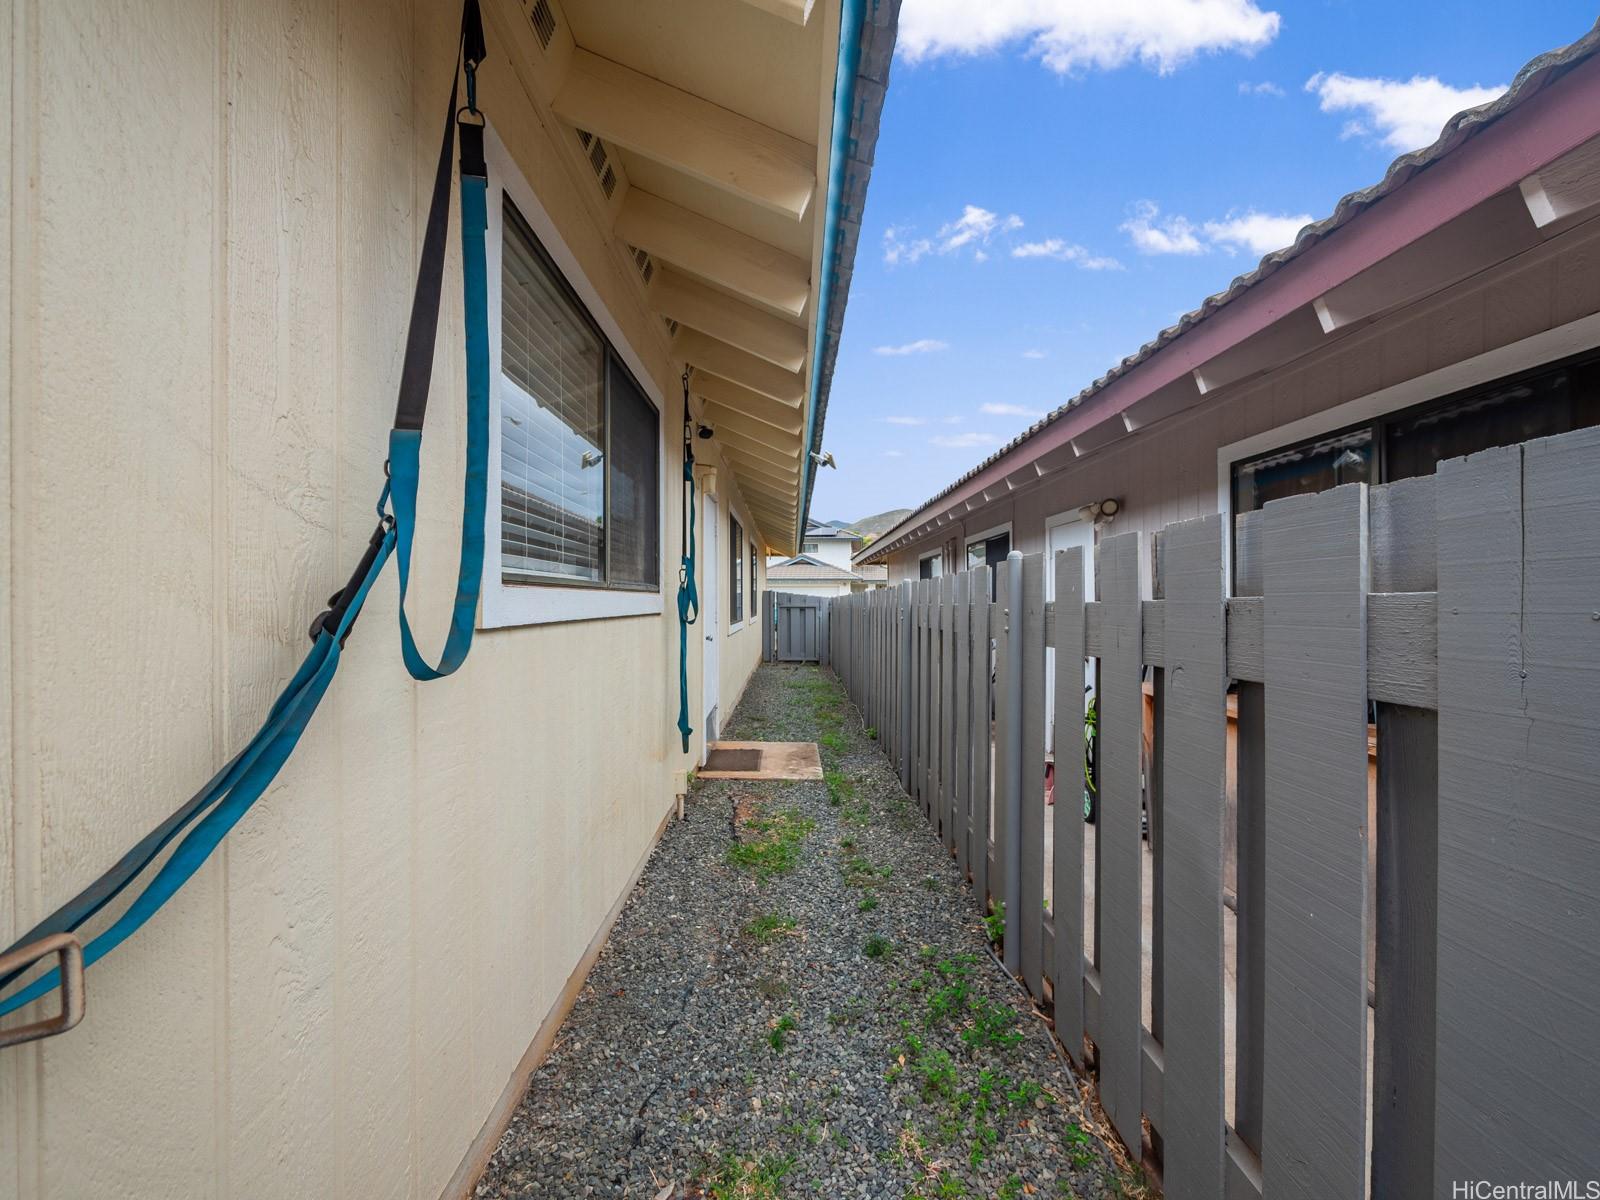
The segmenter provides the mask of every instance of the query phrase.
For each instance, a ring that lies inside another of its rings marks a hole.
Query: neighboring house
[[[1502,98],[1452,119],[1434,145],[1398,158],[1380,183],[1342,199],[1331,216],[1301,231],[1293,246],[1277,251],[1007,446],[946,487],[855,556],[856,566],[886,564],[895,583],[1000,560],[1013,548],[1029,553],[1095,545],[1100,525],[1156,532],[1168,523],[1219,511],[1237,518],[1276,498],[1360,480],[1376,483],[1431,473],[1441,459],[1600,423],[1600,81],[1599,34],[1529,63]]]
[[[771,590],[826,596],[847,595],[854,591],[863,589],[857,575],[847,568],[828,563],[810,555],[800,555],[776,563],[768,567],[768,583]]]
[[[850,572],[852,554],[861,542],[861,536],[850,530],[812,522],[807,527],[800,546],[800,553],[821,562],[831,564]],[[769,559],[769,566],[783,561],[782,555]]]
[[[82,1027],[0,1055],[0,1197],[463,1194],[547,1048],[695,764],[756,665],[766,550],[800,551],[895,30],[897,0],[483,0],[488,48],[476,91],[488,125],[489,542],[474,652],[454,677],[419,687],[400,666],[393,565],[380,577],[330,690],[288,765],[192,882],[137,936],[90,970]],[[173,0],[160,15],[121,5],[28,4],[7,51],[4,287],[6,537],[0,539],[4,787],[0,808],[0,947],[77,893],[239,750],[307,651],[307,624],[362,553],[374,520],[462,8],[451,0],[215,4]],[[409,604],[426,655],[437,653],[454,596],[466,436],[461,252],[451,236]],[[700,619],[687,636],[690,747],[680,749],[678,590],[685,422],[716,430],[694,442]],[[44,1001],[5,1024],[56,1011]]]

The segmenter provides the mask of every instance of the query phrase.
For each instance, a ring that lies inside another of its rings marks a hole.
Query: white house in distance
[[[768,578],[775,589],[823,596],[844,595],[874,587],[887,586],[888,568],[880,566],[855,568],[851,565],[852,554],[864,539],[853,530],[812,522],[807,525],[801,544],[801,553],[793,557],[774,556],[768,558]]]

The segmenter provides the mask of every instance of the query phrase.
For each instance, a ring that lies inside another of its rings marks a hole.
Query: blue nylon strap
[[[84,966],[92,964],[130,937],[190,879],[229,831],[265,791],[292,752],[335,675],[341,651],[340,644],[359,613],[372,586],[394,548],[395,536],[391,529],[335,631],[321,631],[308,656],[276,700],[265,723],[237,758],[213,779],[190,818],[206,812],[131,905],[109,928],[86,944]],[[59,970],[52,969],[24,989],[0,1001],[1,1017],[54,990],[59,982]]]
[[[677,599],[680,624],[680,711],[677,724],[681,737],[682,751],[688,753],[692,731],[689,719],[688,659],[687,651],[688,629],[698,620],[699,602],[696,579],[696,523],[692,444],[686,437],[684,450],[683,481],[688,487],[685,511],[686,543],[681,560],[679,589]]]
[[[483,570],[488,457],[489,374],[485,243],[486,215],[486,178],[464,174],[461,178],[463,270],[466,323],[467,407],[467,451],[458,579],[449,632],[437,668],[428,664],[417,648],[405,611],[415,524],[421,437],[421,430],[393,429],[389,440],[390,494],[396,525],[396,544],[400,594],[399,621],[403,662],[414,680],[427,681],[450,675],[464,663],[472,643]]]
[[[395,519],[380,526],[355,574],[318,623],[312,650],[277,698],[264,723],[244,749],[188,801],[124,855],[110,870],[32,929],[11,950],[56,932],[75,931],[124,891],[182,834],[182,841],[117,921],[85,945],[84,964],[92,964],[133,935],[185,884],[268,787],[292,753],[334,677],[344,642],[390,555],[399,549],[402,653],[410,674],[421,681],[454,673],[470,651],[483,565],[488,446],[489,375],[485,239],[486,185],[479,152],[476,167],[461,174],[463,267],[466,335],[468,441],[460,564],[451,625],[439,666],[430,668],[417,650],[403,609],[414,529],[421,431],[396,429],[390,436],[391,477],[377,508],[392,499]],[[0,999],[0,1017],[42,997],[59,985],[59,971],[52,969],[18,992]],[[467,0],[463,22],[463,47],[474,64],[484,56],[475,0]],[[437,192],[429,224],[447,219],[448,191]],[[443,156],[448,156],[456,116],[453,86]],[[438,277],[426,251],[418,290],[422,273]],[[423,369],[419,391],[425,406],[427,371]],[[448,184],[448,157],[442,157],[441,178]],[[24,972],[0,977],[2,989]],[[419,298],[425,320],[431,309]],[[436,311],[438,294],[434,287],[431,304]]]

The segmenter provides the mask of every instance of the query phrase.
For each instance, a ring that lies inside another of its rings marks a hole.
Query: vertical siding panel
[[[25,37],[14,37],[14,29],[27,31],[12,0],[0,0],[0,60],[9,72],[0,88],[0,289],[0,375],[8,391],[0,417],[0,579],[14,580],[12,456],[23,443],[15,383],[25,379],[31,386],[30,356],[13,345],[14,292],[26,274],[28,290],[33,282],[26,265],[12,262],[12,241],[23,244],[23,230],[32,229],[32,198],[22,214],[14,207],[13,176],[25,180],[32,164],[32,129],[25,126],[13,142],[13,88],[24,97],[34,75]],[[14,586],[0,586],[0,811],[8,815],[0,824],[0,945],[9,946],[25,928],[20,922],[33,903],[25,897],[17,860],[24,842],[33,853],[36,823],[33,806],[18,795],[13,782],[19,778],[13,711],[14,664],[21,648],[12,645],[17,611],[13,606]],[[33,1178],[32,1122],[36,1114],[31,1089],[24,1100],[27,1078],[36,1076],[36,1051],[17,1049],[0,1056],[0,1200],[21,1200],[24,1178]],[[32,119],[32,106],[26,98],[14,111],[19,125]],[[18,310],[29,302],[23,289]],[[29,0],[19,0],[30,19]]]
[[[1594,470],[1600,431],[1586,431],[1442,463],[1437,477],[1439,618],[1439,888],[1437,1118],[1435,1182],[1464,1178],[1586,1179],[1593,1174],[1600,1082],[1600,1008],[1592,982],[1600,975],[1600,890],[1593,865],[1600,856],[1600,816],[1593,782],[1600,773],[1600,722],[1593,699],[1600,690],[1600,640],[1594,618],[1600,586],[1600,490]]]
[[[995,598],[991,611],[991,624],[995,649],[994,698],[994,760],[991,811],[993,830],[993,853],[988,884],[997,911],[1008,895],[1008,860],[1007,839],[1015,835],[1007,820],[1006,800],[1010,771],[1007,750],[1010,726],[1017,718],[1009,703],[1009,640],[1018,635],[1016,603],[1011,595],[1009,573],[1001,563],[990,569],[997,574]],[[1005,914],[1007,944],[1016,944],[1016,914],[1008,910]]]
[[[1097,875],[1101,996],[1098,1043],[1102,1102],[1119,1136],[1132,1149],[1141,1145],[1142,1010],[1142,913],[1141,760],[1143,716],[1141,600],[1146,593],[1144,535],[1136,531],[1108,537],[1101,544],[1102,654],[1099,692],[1101,782],[1096,832],[1099,866]]]
[[[216,13],[176,0],[134,8],[89,2],[38,4],[36,212],[43,214],[29,242],[37,274],[26,284],[36,359],[14,400],[29,407],[28,467],[10,495],[21,553],[9,586],[26,588],[13,634],[29,651],[17,678],[31,808],[37,813],[39,890],[25,896],[24,927],[83,887],[214,770],[220,749],[215,668],[220,630],[212,523],[216,491],[214,410],[218,142]],[[39,1175],[23,1193],[45,1197],[204,1193],[216,1175],[218,938],[225,866],[214,861],[136,939],[93,969],[90,1021],[37,1049]],[[107,1063],[120,1078],[138,1079],[141,1103],[119,1103],[107,1120]]]
[[[368,622],[351,641],[326,712],[339,746],[340,766],[333,793],[340,820],[339,876],[336,888],[337,1135],[340,1143],[340,1191],[376,1197],[406,1195],[410,1187],[411,1033],[413,1013],[409,957],[414,941],[410,918],[414,863],[413,837],[415,692],[390,638],[373,633],[397,604],[396,573],[388,570],[370,592]],[[412,58],[413,32],[409,8],[397,0],[356,0],[339,6],[339,115],[341,151],[338,318],[340,326],[337,543],[342,557],[358,550],[369,532],[380,483],[403,338],[414,277],[418,225]],[[432,498],[435,420],[431,422],[419,511],[427,512]],[[428,586],[423,586],[413,613],[423,629],[436,630]],[[429,580],[430,554],[418,562],[418,580]],[[373,704],[373,696],[394,697],[388,705]]]
[[[1082,819],[1084,693],[1082,689],[1084,573],[1082,546],[1055,555],[1055,693],[1054,706],[1056,761],[1053,819],[1052,912],[1055,940],[1054,1009],[1058,1037],[1077,1061],[1082,1059],[1083,1006],[1082,971],[1084,937],[1083,920],[1084,823]]]
[[[1349,484],[1326,492],[1276,501],[1264,511],[1266,750],[1266,978],[1263,1163],[1265,1188],[1274,1196],[1361,1200],[1367,1183],[1367,761],[1365,599],[1368,579],[1366,489]]]
[[[1165,654],[1162,733],[1157,749],[1164,759],[1161,796],[1163,1049],[1165,1066],[1162,1101],[1165,1191],[1172,1200],[1202,1200],[1222,1194],[1224,1137],[1224,962],[1223,889],[1226,704],[1225,632],[1221,588],[1221,516],[1213,515],[1167,529],[1162,538]]]
[[[1034,553],[1022,558],[1022,594],[1019,605],[1022,646],[1022,696],[1021,825],[1019,832],[1021,910],[1013,919],[1019,932],[1023,976],[1035,997],[1043,998],[1043,943],[1044,853],[1044,741],[1045,695],[1043,554]]]
[[[327,317],[337,285],[337,23],[332,8],[232,0],[226,7],[226,311],[220,328],[226,346],[226,492],[214,534],[224,545],[227,637],[225,755],[245,744],[308,649],[306,627],[314,605],[337,586],[354,547],[335,538],[336,327]],[[331,1194],[337,1185],[333,1082],[335,919],[328,902],[336,881],[337,808],[308,801],[337,770],[330,702],[312,723],[277,780],[227,842],[227,1036],[226,1173],[233,1192],[248,1196],[267,1186],[298,1194]]]

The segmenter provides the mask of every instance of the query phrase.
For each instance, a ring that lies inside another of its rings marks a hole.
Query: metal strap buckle
[[[0,1049],[58,1035],[75,1027],[83,1019],[85,1007],[84,960],[82,944],[75,934],[64,932],[51,935],[29,945],[0,956],[0,977],[28,967],[52,954],[57,955],[60,974],[61,1011],[54,1017],[8,1029],[0,1029]]]

